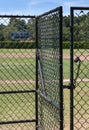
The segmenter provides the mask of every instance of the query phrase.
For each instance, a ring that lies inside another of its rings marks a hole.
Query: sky
[[[70,6],[82,6],[86,7],[89,6],[89,0],[0,0],[0,15],[39,15],[50,10],[60,6],[63,6],[63,9],[64,15],[68,15],[70,10]]]

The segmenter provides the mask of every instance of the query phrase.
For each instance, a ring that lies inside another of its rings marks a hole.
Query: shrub
[[[34,49],[36,47],[36,43],[33,41],[0,41],[0,48],[4,48],[13,49],[17,49],[15,48],[20,49],[20,48],[23,49]],[[89,49],[89,43],[87,42],[74,42],[74,49],[79,49],[77,48],[82,49]],[[63,48],[65,49],[69,49],[70,47],[70,42],[68,41],[63,41]],[[55,49],[55,46],[54,47]]]
[[[17,49],[15,48],[20,49],[20,48],[23,49],[27,49],[31,48],[31,49],[35,48],[35,42],[31,41],[0,41],[0,48],[6,48],[13,49]]]
[[[87,42],[74,42],[74,49],[89,49],[89,43]],[[68,41],[64,41],[63,44],[63,48],[65,49],[69,49],[70,47],[70,42]]]

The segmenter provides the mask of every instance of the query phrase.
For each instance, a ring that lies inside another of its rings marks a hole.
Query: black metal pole
[[[5,121],[0,121],[0,125],[4,125],[8,124],[12,125],[10,124],[17,124],[21,123],[19,124],[24,123],[33,123],[37,121],[34,119],[31,120],[13,120],[9,121],[11,120]]]
[[[27,15],[0,15],[0,18],[35,18],[35,16]]]
[[[36,17],[36,31],[35,29],[36,33],[36,90],[38,90],[38,53],[37,55],[38,51],[38,21]],[[35,102],[36,106],[36,130],[38,130],[38,93],[36,91],[36,97],[35,95],[36,100],[35,98],[36,104]]]
[[[74,19],[73,9],[71,6],[70,11],[70,32],[71,36],[70,41],[70,87],[71,85],[70,92],[70,130],[73,130],[74,128],[73,124],[74,126],[74,116],[73,118],[74,114],[74,104],[73,100],[74,102],[73,96],[74,98],[73,94],[73,90],[74,86],[73,81],[73,24],[74,20],[73,17]]]
[[[76,6],[78,7],[70,7],[74,10],[89,10],[89,7],[80,7]]]
[[[59,12],[59,91],[60,105],[60,130],[63,130],[63,53],[62,40],[62,7],[60,7]]]

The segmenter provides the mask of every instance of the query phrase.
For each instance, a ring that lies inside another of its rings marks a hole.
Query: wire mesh
[[[44,130],[59,130],[60,129],[59,125],[60,127],[60,123],[58,122],[60,122],[59,113],[59,109],[58,109],[54,106],[47,102],[44,98],[40,97],[39,98],[39,103],[40,101],[39,108],[39,129]]]
[[[59,130],[60,128],[60,101],[61,103],[59,96],[60,98],[60,86],[59,82],[60,76],[60,55],[60,44],[59,46],[60,40],[60,23],[61,19],[60,14],[60,9],[58,9],[54,11],[50,11],[50,12],[38,17],[38,50],[38,57],[39,75],[39,89],[38,87],[39,95],[40,95],[39,98],[39,126],[41,129],[42,130]]]
[[[74,81],[75,85],[74,94],[74,129],[77,130],[88,130],[89,128],[89,72],[88,74],[89,70],[89,38],[89,13],[88,9],[86,12],[86,8],[84,11],[81,7],[81,10],[74,10],[74,71]],[[77,79],[76,77],[77,74]],[[75,82],[76,79],[76,84]]]
[[[10,17],[4,16],[0,16],[0,129],[3,130],[34,130],[35,128],[35,124],[36,120],[35,113],[36,112],[35,107],[35,88],[36,90],[35,79],[36,68],[35,57],[35,50],[33,45],[33,50],[31,45],[34,44],[32,40],[34,40],[34,34],[32,35],[31,31],[32,28],[35,33],[35,26],[34,19],[28,17],[28,18],[24,16],[22,17],[18,16],[16,17],[8,16]]]

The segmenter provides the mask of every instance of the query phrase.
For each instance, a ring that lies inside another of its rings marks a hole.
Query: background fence
[[[31,41],[28,38],[27,40],[28,37],[20,33],[25,32],[23,33],[28,32],[30,33],[29,24],[32,19],[35,19],[35,17],[27,16],[0,16],[0,64],[0,130],[29,130],[34,130],[36,127],[36,96],[35,92],[36,86],[35,81],[36,83],[36,64],[35,49],[29,49],[29,46]],[[12,42],[11,35],[12,33],[16,33],[16,36],[15,36],[13,41]],[[35,24],[33,24],[33,28],[35,31]],[[19,35],[18,36],[17,34],[19,31]],[[16,39],[19,38],[21,39]]]

